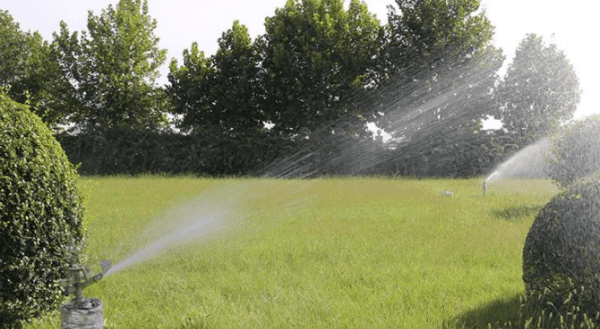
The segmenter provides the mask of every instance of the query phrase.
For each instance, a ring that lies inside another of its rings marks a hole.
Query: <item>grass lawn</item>
[[[109,257],[116,266],[139,248],[159,238],[179,223],[194,223],[214,214],[214,209],[219,209],[219,227],[186,244],[177,245],[149,260],[123,269],[86,289],[85,295],[103,300],[106,328],[470,328],[504,327],[520,321],[520,298],[523,294],[521,255],[525,238],[536,213],[558,191],[547,180],[500,181],[490,185],[486,196],[482,195],[482,180],[427,180],[356,178],[304,180],[234,179],[219,180],[184,177],[141,177],[81,178],[82,189],[87,196],[88,255],[91,265]],[[33,323],[26,328],[60,328],[59,310]],[[453,190],[454,197],[440,195],[443,190]]]

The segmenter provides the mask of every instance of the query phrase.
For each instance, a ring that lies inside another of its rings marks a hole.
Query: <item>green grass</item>
[[[527,232],[537,212],[558,191],[547,181],[502,181],[490,185],[487,196],[482,195],[481,180],[338,179],[304,180],[233,179],[223,180],[150,176],[138,178],[83,178],[82,187],[87,196],[88,255],[93,265],[108,257],[116,264],[154,237],[176,208],[201,195],[220,194],[207,200],[218,205],[220,198],[236,201],[223,204],[233,212],[227,219],[227,231],[207,236],[104,279],[86,290],[86,296],[102,298],[107,328],[466,328],[522,326],[527,317],[520,304],[523,293],[521,254]],[[27,328],[60,328],[59,312],[31,324]],[[442,190],[453,190],[454,197],[440,196]],[[159,230],[144,231],[151,222]]]

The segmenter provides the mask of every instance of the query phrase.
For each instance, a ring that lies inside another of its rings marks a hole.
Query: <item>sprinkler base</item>
[[[61,329],[102,329],[104,325],[103,312],[103,305],[101,300],[96,298],[87,299],[81,304],[73,302],[61,305]]]

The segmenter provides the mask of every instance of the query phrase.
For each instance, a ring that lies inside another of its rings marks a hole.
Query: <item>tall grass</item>
[[[88,254],[92,264],[109,257],[116,264],[149,240],[145,226],[167,221],[171,210],[221,185],[236,191],[236,212],[229,223],[229,230],[177,247],[151,260],[110,276],[87,289],[84,294],[104,300],[106,328],[365,328],[474,328],[524,326],[530,316],[521,305],[523,293],[521,254],[526,234],[537,212],[557,191],[548,181],[526,180],[501,181],[490,185],[487,196],[482,195],[482,180],[426,180],[362,178],[307,180],[228,179],[224,180],[150,176],[138,178],[89,178],[81,181],[87,195]],[[59,328],[60,315],[56,312],[31,324],[27,328]],[[442,190],[452,190],[453,196],[443,196]]]

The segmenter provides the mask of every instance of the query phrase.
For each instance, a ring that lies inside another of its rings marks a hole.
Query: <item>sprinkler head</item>
[[[93,274],[88,267],[80,265],[76,265],[70,268],[67,279],[60,280],[60,284],[64,289],[63,294],[66,296],[74,294],[76,296],[71,300],[77,308],[91,308],[91,305],[86,305],[90,302],[83,297],[83,289],[100,280],[112,266],[111,260],[104,260],[100,265],[102,269],[100,273]]]
[[[483,195],[485,196],[487,192],[487,181],[484,181],[483,184]]]

